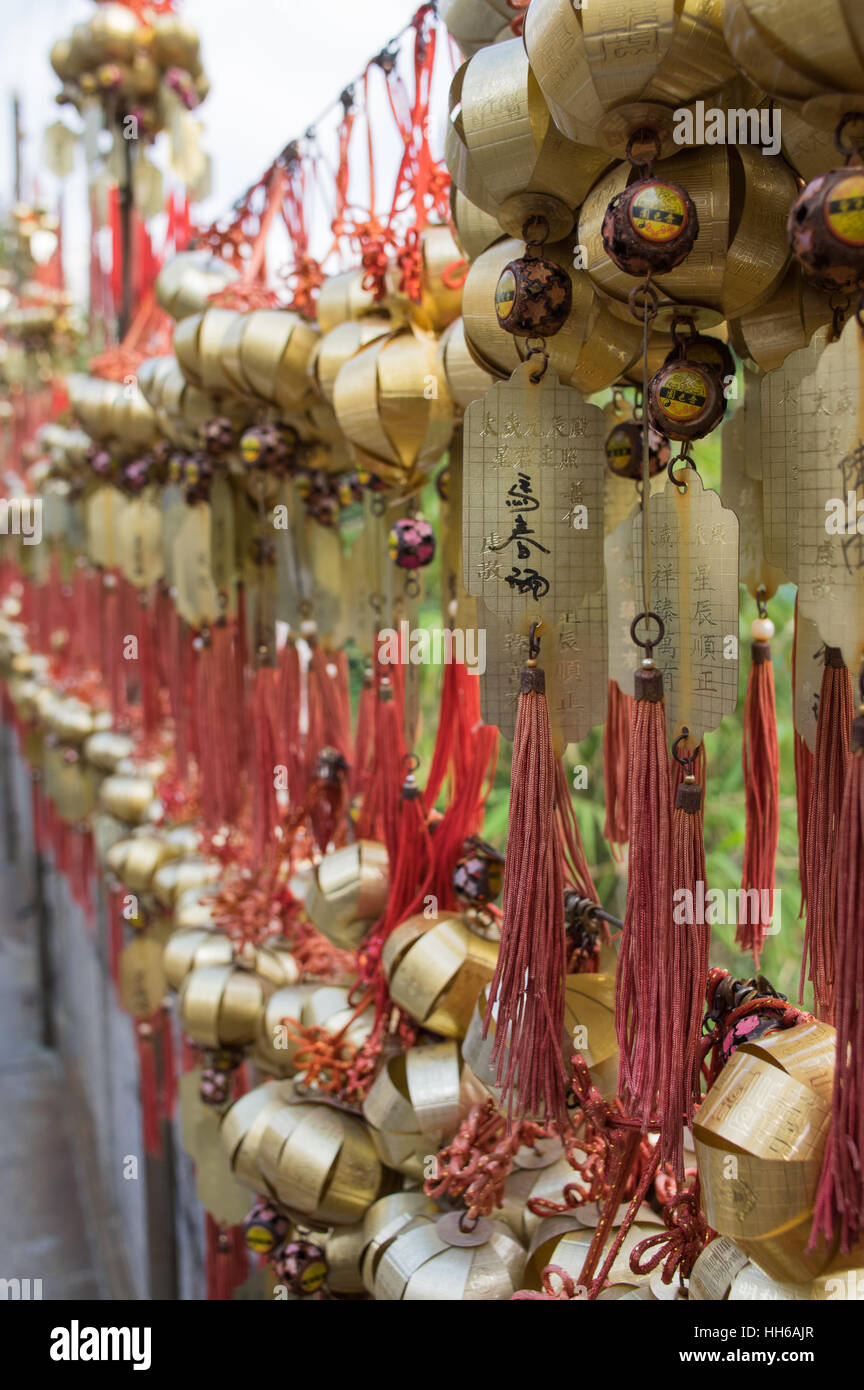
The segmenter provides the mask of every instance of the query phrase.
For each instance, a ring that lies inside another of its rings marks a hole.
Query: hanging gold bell
[[[483,396],[495,380],[494,376],[475,361],[468,349],[465,338],[464,322],[461,316],[448,326],[439,339],[438,350],[439,369],[445,377],[457,414],[463,412],[470,402]]]
[[[393,931],[387,939],[382,952],[382,964],[386,973],[391,997],[415,1022],[445,1037],[460,1039],[466,1034],[478,995],[494,974],[498,950],[497,943],[481,937],[469,927],[460,915],[441,913],[430,919],[422,915],[410,917]]]
[[[110,869],[131,892],[138,894],[150,892],[154,875],[161,864],[177,857],[180,852],[162,836],[148,828],[147,833],[116,843],[108,853],[107,864]]]
[[[294,1057],[302,1042],[292,1036],[290,1029],[284,1023],[284,1019],[301,1019],[303,1007],[316,987],[311,984],[293,984],[276,989],[267,1002],[261,1021],[261,1027],[254,1054],[255,1061],[268,1072],[280,1077],[287,1077],[294,1074]]]
[[[339,425],[352,446],[358,466],[392,485],[410,484],[433,467],[448,445],[453,427],[453,406],[445,381],[437,369],[435,339],[412,326],[379,338],[359,351],[342,366],[334,382],[333,403]]]
[[[439,0],[438,15],[467,58],[486,45],[508,39],[513,35],[510,26],[514,11],[508,7],[507,0]]]
[[[767,4],[762,0],[725,0],[724,30],[728,48],[738,66],[763,90],[774,96],[799,101],[836,91],[861,92],[864,88],[864,29],[857,0],[826,0],[815,9],[803,0],[783,0],[783,4]]]
[[[515,1157],[513,1170],[505,1183],[502,1208],[496,1210],[496,1218],[506,1223],[523,1245],[527,1246],[536,1233],[546,1222],[555,1218],[536,1215],[529,1208],[529,1202],[539,1199],[565,1205],[565,1187],[580,1183],[580,1176],[563,1156],[560,1140],[538,1140],[534,1150],[519,1149]],[[574,1150],[575,1155],[585,1157],[580,1151]]]
[[[183,1028],[195,1042],[210,1048],[237,1047],[252,1044],[259,1035],[261,1019],[266,1002],[273,990],[271,983],[255,972],[236,964],[195,968],[182,980],[178,996],[178,1014]]]
[[[769,1275],[780,1281],[802,1283],[823,1273],[834,1252],[821,1243],[815,1252],[808,1252],[813,1206],[830,1122],[835,1033],[831,1026],[813,1021],[767,1035],[756,1042],[738,1047],[703,1100],[693,1129],[705,1214],[711,1228],[730,1238]]]
[[[183,927],[174,931],[166,943],[163,952],[163,967],[168,987],[175,991],[179,990],[184,980],[189,973],[200,968],[215,966],[228,966],[234,961],[234,947],[230,939],[222,933],[195,927]]]
[[[817,329],[831,322],[832,312],[829,295],[813,286],[803,275],[797,263],[792,260],[783,280],[767,301],[741,317],[729,320],[729,341],[740,359],[749,360],[764,371],[770,371],[780,366],[791,353],[808,345]]]
[[[456,72],[450,90],[450,118],[445,139],[445,158],[455,185],[477,206],[493,216],[510,236],[521,236],[530,217],[544,217],[549,241],[558,241],[567,236],[573,227],[574,212],[609,161],[609,156],[598,149],[569,141],[555,126],[520,39],[515,38],[480,51]]]
[[[324,282],[319,293],[317,308],[318,327],[322,335],[328,333],[339,324],[349,320],[358,320],[369,314],[377,318],[388,313],[387,301],[376,301],[372,291],[363,288],[363,270],[352,270],[328,277]]]
[[[452,1135],[459,1123],[461,1060],[456,1042],[446,1042],[413,1047],[389,1060],[379,1072],[363,1104],[363,1115],[369,1126],[372,1140],[381,1161],[390,1167],[418,1179],[427,1176],[428,1162]]]
[[[225,261],[214,257],[207,251],[186,251],[179,253],[163,266],[155,281],[155,294],[160,307],[178,321],[192,314],[203,312],[208,306],[210,298],[240,278],[240,272]]]
[[[283,1206],[310,1221],[332,1227],[356,1224],[391,1181],[379,1162],[365,1124],[355,1116],[324,1103],[295,1100],[269,1111],[258,1149],[261,1172]]]
[[[324,1032],[333,1036],[339,1035],[348,1046],[360,1048],[370,1035],[374,1021],[374,1011],[370,1008],[355,1016],[356,1010],[350,1002],[350,991],[348,987],[335,985],[319,985],[314,987],[304,999],[300,1021],[304,1027],[321,1028]]]
[[[344,321],[319,338],[310,359],[309,370],[313,380],[324,397],[332,405],[335,380],[342,365],[359,350],[391,330],[392,324],[389,318],[369,314],[360,319]]]
[[[314,870],[305,901],[306,913],[313,926],[334,944],[348,950],[357,948],[371,925],[381,916],[386,905],[389,882],[386,848],[375,841],[358,841],[324,856]]]
[[[299,315],[287,310],[263,309],[242,316],[243,323],[235,329],[236,356],[231,365],[236,361],[240,380],[247,382],[253,394],[285,411],[293,410],[302,405],[309,392],[308,370],[311,357],[318,341],[318,330]],[[229,377],[235,375],[227,367],[223,358],[223,368]]]
[[[132,824],[139,824],[150,818],[148,814],[154,802],[155,788],[153,780],[149,777],[124,774],[117,772],[106,777],[99,788],[98,803],[101,808],[119,820]]]
[[[455,183],[451,183],[450,196],[451,216],[456,243],[469,264],[489,246],[501,238],[504,233],[496,217],[484,211],[476,205],[457,188]]]
[[[153,17],[151,47],[155,60],[163,67],[180,67],[192,73],[198,71],[200,64],[199,56],[200,40],[197,32],[192,24],[172,13],[167,13]]]
[[[102,730],[90,734],[85,740],[83,749],[84,755],[88,762],[99,771],[112,772],[120,760],[130,756],[134,749],[133,740],[128,736],[112,730]]]
[[[335,1229],[321,1239],[321,1243],[327,1263],[327,1287],[332,1293],[355,1296],[363,1294],[365,1290],[360,1266],[364,1242],[362,1222],[349,1227]]]
[[[788,263],[788,242],[785,230],[786,212],[796,193],[795,177],[781,159],[765,160],[759,149],[747,146],[690,148],[655,165],[654,177],[662,183],[683,188],[692,199],[698,220],[699,236],[685,260],[673,270],[656,275],[652,283],[675,303],[714,311],[714,317],[694,314],[699,328],[710,327],[721,317],[736,317],[748,312],[767,299],[780,283]],[[578,237],[585,250],[587,273],[599,291],[611,298],[613,311],[632,318],[628,302],[634,280],[610,259],[603,248],[603,225],[609,203],[638,178],[635,170],[626,162],[615,166],[592,190],[580,211]],[[654,322],[655,329],[663,326],[662,313]]]
[[[153,877],[151,888],[157,899],[164,907],[171,909],[180,895],[191,889],[199,889],[217,881],[223,871],[220,862],[199,857],[173,858],[158,868]]]
[[[557,127],[570,138],[623,156],[628,137],[641,128],[656,130],[666,153],[671,151],[675,114],[697,98],[717,93],[736,75],[735,65],[723,39],[723,0],[634,0],[624,12],[612,5],[573,5],[570,0],[533,0],[525,19],[524,38],[529,62]]]
[[[181,892],[175,900],[173,914],[175,929],[200,928],[210,930],[217,929],[212,895],[219,886],[218,880],[203,890],[193,888]]]
[[[224,1113],[220,1127],[220,1141],[237,1180],[254,1191],[263,1192],[275,1198],[260,1169],[259,1156],[261,1138],[272,1113],[278,1112],[295,1094],[290,1082],[269,1081],[248,1092],[232,1104]]]
[[[439,1213],[434,1202],[421,1191],[403,1191],[379,1198],[366,1212],[363,1222],[363,1245],[361,1253],[361,1270],[364,1286],[370,1294],[374,1292],[375,1275],[382,1255],[403,1228],[420,1215],[435,1216]]]
[[[477,1301],[508,1300],[521,1285],[526,1252],[503,1223],[481,1219],[472,1230],[460,1231],[460,1213],[455,1211],[438,1218],[420,1215],[404,1226],[382,1253],[378,1262],[373,1294],[380,1301]]]
[[[595,1230],[583,1225],[576,1216],[549,1217],[539,1223],[532,1238],[525,1270],[523,1288],[538,1291],[542,1288],[542,1272],[549,1265],[557,1266],[578,1282]],[[608,1284],[635,1288],[649,1283],[651,1275],[634,1274],[630,1267],[630,1256],[635,1246],[648,1237],[658,1233],[658,1224],[647,1224],[639,1218],[644,1215],[650,1218],[653,1214],[644,1205],[633,1225],[626,1235],[609,1271]],[[616,1234],[613,1228],[604,1246],[605,1251],[612,1243]]]

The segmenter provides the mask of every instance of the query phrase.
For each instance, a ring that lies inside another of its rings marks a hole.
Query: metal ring
[[[633,287],[628,296],[628,303],[631,313],[636,319],[643,320],[647,318],[648,322],[652,322],[657,315],[660,301],[658,292],[650,281],[646,280],[643,284]],[[640,304],[638,296],[645,295],[647,299]]]
[[[695,471],[695,465],[689,452],[690,441],[687,442],[679,453],[671,458],[667,466],[667,474],[670,481],[681,493],[686,492],[687,488],[687,484],[683,481],[679,481],[674,472],[675,465],[682,462],[686,464],[687,468],[693,468]]]
[[[550,227],[547,218],[541,214],[533,214],[523,223],[522,234],[526,252],[531,248],[542,247],[549,237]],[[528,230],[533,223],[545,229],[539,237],[533,238],[529,237]]]
[[[625,149],[625,156],[630,165],[638,170],[650,170],[655,159],[659,159],[662,149],[662,143],[657,131],[649,127],[641,127],[630,134]],[[650,144],[653,152],[647,158],[639,160],[633,155],[633,145],[641,139],[642,143]]]
[[[663,641],[665,634],[665,624],[658,614],[650,610],[636,615],[630,626],[630,636],[633,643],[649,652]],[[647,622],[653,620],[659,628],[659,634],[655,640],[640,640],[636,633],[637,625],[643,620]]]
[[[404,594],[409,599],[418,597],[421,592],[421,587],[419,581],[415,575],[407,575],[404,586]]]
[[[755,598],[759,618],[767,618],[768,614],[767,606],[765,598],[766,590],[765,585],[760,584],[757,588]]]
[[[420,767],[420,757],[413,753],[406,753],[403,757],[402,762],[406,772],[411,773],[415,772]]]

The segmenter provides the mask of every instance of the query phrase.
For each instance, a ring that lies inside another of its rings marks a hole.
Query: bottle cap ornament
[[[849,292],[864,285],[864,169],[859,163],[819,175],[807,185],[790,208],[788,227],[791,248],[804,273],[816,287],[824,290]],[[864,115],[848,114],[838,127],[836,137],[838,148],[843,148],[843,130],[850,117],[864,122]]]
[[[689,355],[688,347],[692,337],[682,332],[684,320],[674,320],[673,334],[677,346],[647,384],[648,418],[654,427],[672,439],[683,442],[702,438],[714,429],[725,413],[727,402],[723,378],[718,370]]]
[[[642,419],[622,420],[614,426],[607,438],[605,447],[608,468],[614,476],[638,481],[642,479],[643,457],[643,432],[646,426]],[[648,424],[649,464],[649,473],[653,477],[668,465],[671,455],[671,448],[668,438]]]
[[[634,276],[669,273],[687,257],[699,234],[699,220],[692,198],[682,186],[650,175],[633,183],[610,201],[603,220],[601,236],[604,250],[619,268]]]

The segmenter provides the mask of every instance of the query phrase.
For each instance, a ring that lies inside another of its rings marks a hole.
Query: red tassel
[[[563,906],[563,865],[555,812],[556,760],[552,744],[544,674],[533,659],[522,669],[512,765],[507,848],[504,876],[501,946],[484,1021],[484,1036],[494,1020],[496,1027],[493,1057],[510,1119],[515,1110],[565,1123],[567,1078],[562,1055],[566,945]]]
[[[628,780],[629,750],[633,713],[633,697],[621,691],[616,681],[610,680],[608,684],[607,719],[604,729],[602,754],[606,809],[604,835],[616,859],[621,860],[623,848],[629,840],[628,819]]]
[[[206,770],[201,777],[201,806],[206,824],[211,828],[232,822],[238,813],[242,792],[240,746],[240,730],[245,713],[237,707],[232,632],[227,623],[221,622],[210,629],[209,638],[198,658],[196,685],[197,696],[198,744],[206,757]]]
[[[122,913],[122,907],[125,891],[122,887],[118,890],[109,892],[108,907],[108,963],[110,975],[116,990],[119,986],[119,972],[120,958],[124,943],[124,919]]]
[[[807,903],[806,852],[806,840],[813,772],[813,756],[803,736],[795,728],[793,732],[794,766],[795,773],[799,878],[801,890],[801,903],[799,911],[799,918],[804,915]],[[796,594],[795,609],[795,623],[792,652],[792,681],[793,693],[797,688],[798,634],[798,599]]]
[[[401,715],[392,684],[386,676],[379,680],[375,712],[375,742],[376,756],[366,798],[358,820],[357,837],[383,840],[391,857],[396,853],[399,824],[399,803],[402,783],[405,752]]]
[[[139,1087],[143,1142],[147,1155],[160,1158],[162,1150],[159,1120],[160,1100],[157,1078],[155,1033],[150,1023],[139,1023],[136,1030],[136,1039],[139,1062]]]
[[[562,759],[557,759],[556,764],[556,818],[564,861],[564,871],[565,883],[579,892],[581,896],[595,903],[599,901],[586,859],[579,826],[572,800],[566,769]]]
[[[299,653],[294,642],[289,640],[282,649],[279,658],[279,673],[276,696],[275,724],[279,759],[287,769],[288,796],[290,805],[296,807],[302,804],[308,783],[300,723],[302,703],[302,679]]]
[[[451,802],[435,826],[432,838],[433,876],[428,890],[437,898],[439,911],[458,907],[453,888],[453,873],[457,862],[463,854],[466,840],[479,832],[482,826],[486,801],[494,779],[497,762],[498,742],[498,728],[480,723],[470,742],[471,758],[460,777]]]
[[[742,888],[743,892],[736,940],[743,950],[752,951],[756,970],[764,938],[772,921],[776,855],[779,830],[779,752],[777,732],[774,679],[770,642],[754,639],[746,691],[743,727],[742,766],[745,791],[746,818]],[[751,893],[756,892],[756,909],[752,907]]]
[[[670,783],[662,676],[654,667],[638,669],[628,768],[629,824],[631,828],[627,899],[616,980],[616,1026],[620,1050],[619,1089],[628,1094],[632,1111],[646,1130],[657,1116],[664,1152],[675,1145],[675,1133],[682,1120],[660,1114],[661,1100],[668,1086],[663,1077],[663,1042],[672,1021],[669,1007],[672,907],[670,880]]]
[[[667,974],[670,1012],[664,1032],[663,1082],[659,1114],[668,1122],[661,1136],[664,1160],[672,1164],[677,1180],[684,1179],[683,1140],[683,1122],[691,1126],[699,1095],[700,1069],[700,1043],[709,963],[710,925],[690,920],[693,914],[674,909]],[[682,889],[689,895],[683,901],[692,905],[699,895],[698,884],[705,885],[705,864],[702,791],[689,767],[691,759],[684,759],[685,775],[676,792],[672,824],[672,859],[671,878],[673,905],[679,902],[675,894]]]
[[[321,742],[316,746],[310,745],[308,750],[312,771],[322,747],[334,747],[351,765],[354,757],[352,734],[347,658],[344,651],[330,651],[316,644],[312,651],[309,668],[309,697],[311,706],[315,687],[315,700],[321,712]]]
[[[836,1058],[832,1104],[832,1124],[815,1205],[812,1245],[821,1231],[830,1241],[839,1225],[843,1253],[848,1253],[864,1234],[864,897],[861,890],[864,877],[864,706],[852,724],[852,748],[839,820],[836,851],[837,886],[836,997]]]
[[[206,1216],[206,1276],[207,1298],[211,1301],[230,1301],[235,1289],[245,1282],[249,1271],[248,1255],[241,1225],[223,1229],[207,1211]]]
[[[156,657],[157,637],[154,627],[154,616],[145,594],[141,592],[138,596],[138,658],[137,667],[143,728],[146,735],[154,733],[161,722],[161,702],[158,665]]]
[[[251,713],[255,744],[253,778],[253,855],[259,860],[270,842],[279,816],[274,779],[277,762],[274,732],[274,709],[276,693],[276,672],[271,668],[263,667],[256,671]]]
[[[836,843],[841,805],[849,757],[849,730],[853,712],[851,679],[838,648],[825,647],[825,666],[821,683],[812,787],[808,811],[806,847],[807,914],[801,984],[802,997],[805,968],[809,958],[809,979],[813,982],[816,1014],[823,1021],[832,1022],[834,1009],[837,874],[836,869]]]
[[[374,754],[374,724],[376,697],[374,678],[372,671],[367,669],[358,698],[354,763],[351,772],[351,792],[354,797],[363,798],[367,791],[370,778]]]

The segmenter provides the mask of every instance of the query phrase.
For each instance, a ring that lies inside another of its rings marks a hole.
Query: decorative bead
[[[243,1225],[244,1237],[247,1247],[255,1253],[268,1255],[285,1242],[290,1230],[290,1222],[269,1202],[262,1200],[255,1203],[248,1213]]]
[[[501,890],[504,859],[492,846],[476,837],[471,837],[464,846],[465,851],[454,867],[452,881],[454,893],[459,902],[466,905],[487,904],[499,895]]]
[[[510,261],[501,273],[495,292],[495,304],[498,323],[507,332],[520,337],[550,336],[560,330],[569,315],[572,303],[572,288],[569,276],[558,264],[541,257],[526,257]]]
[[[412,570],[424,567],[432,561],[435,553],[435,536],[433,526],[419,516],[395,521],[389,535],[388,546],[390,557],[398,567]]]
[[[766,617],[764,618],[759,617],[752,621],[751,628],[751,636],[753,640],[764,641],[768,641],[775,635],[775,626],[772,620]]]
[[[277,1252],[274,1262],[274,1268],[278,1281],[288,1285],[290,1290],[298,1295],[313,1294],[321,1288],[327,1276],[327,1265],[323,1250],[318,1246],[308,1241],[292,1241]]]

